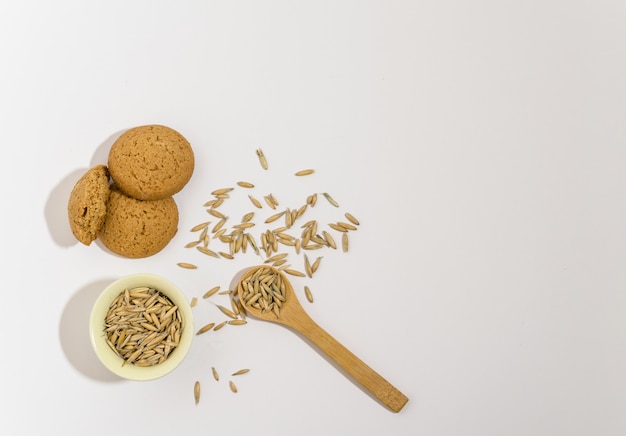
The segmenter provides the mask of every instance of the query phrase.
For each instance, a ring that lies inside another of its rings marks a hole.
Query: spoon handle
[[[392,411],[398,413],[409,400],[406,396],[351,352],[317,324],[307,315],[300,316],[297,323],[292,323],[292,327],[304,335],[320,349],[340,366],[355,380],[377,398]]]

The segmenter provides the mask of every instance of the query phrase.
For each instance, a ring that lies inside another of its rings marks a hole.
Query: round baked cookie
[[[194,168],[194,154],[189,142],[177,131],[166,126],[154,124],[134,127],[121,134],[111,147],[108,159],[108,166],[112,179],[122,192],[131,197],[141,200],[157,200],[172,196],[181,190],[191,178]]]
[[[179,217],[177,205],[172,196],[157,200],[137,200],[122,193],[117,187],[113,185],[107,205],[107,212],[103,226],[99,233],[99,240],[112,252],[127,258],[140,258],[152,256],[160,251],[167,245],[177,232]]]
[[[70,194],[67,208],[70,227],[73,234],[79,242],[85,245],[90,245],[92,241],[96,239],[105,219],[107,203],[110,193],[110,186],[109,173],[105,165],[97,165],[87,171],[75,184]]]

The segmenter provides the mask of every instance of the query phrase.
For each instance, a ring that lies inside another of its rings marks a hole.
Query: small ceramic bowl
[[[156,379],[166,375],[176,368],[182,361],[190,349],[193,337],[193,316],[190,304],[182,292],[171,282],[161,277],[150,274],[134,274],[116,280],[106,287],[97,299],[92,309],[89,324],[89,332],[91,343],[98,358],[108,370],[121,377],[131,380],[143,381]],[[137,366],[130,363],[123,364],[124,360],[108,346],[104,329],[106,315],[112,302],[125,290],[144,286],[156,289],[170,299],[178,308],[181,314],[182,322],[182,331],[179,344],[169,355],[164,362],[150,366]]]

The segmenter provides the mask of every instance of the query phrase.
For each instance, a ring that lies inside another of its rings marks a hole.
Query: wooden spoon
[[[251,268],[242,275],[237,287],[237,295],[241,303],[247,312],[260,319],[285,325],[301,333],[341,367],[357,382],[365,388],[393,412],[399,412],[408,401],[407,397],[376,372],[358,358],[311,319],[299,302],[289,281],[282,272],[272,267],[264,265]],[[265,281],[265,294],[254,298],[254,295],[261,293],[261,281]],[[274,302],[279,308],[268,307],[261,304],[265,298],[265,303]],[[280,291],[280,299],[271,295]]]

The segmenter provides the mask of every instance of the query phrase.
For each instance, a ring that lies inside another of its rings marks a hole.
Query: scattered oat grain
[[[276,206],[272,201],[271,197],[268,195],[263,197],[267,205],[272,209],[276,209]]]
[[[216,331],[220,329],[226,325],[227,323],[227,321],[223,321],[221,322],[214,327],[213,330]]]
[[[213,199],[208,201],[203,204],[204,207],[212,207],[210,208],[219,207],[223,202],[223,200],[221,199]]]
[[[196,332],[196,335],[200,335],[212,329],[215,325],[215,323],[210,323],[208,324],[207,324],[201,328]]]
[[[207,212],[217,218],[221,218],[220,219],[226,218],[225,215],[220,212],[216,209],[208,209]]]
[[[326,192],[323,193],[323,195],[327,200],[330,204],[336,207],[339,207],[339,204]]]
[[[255,223],[251,222],[243,222],[233,226],[234,229],[246,229],[251,228],[255,226]]]
[[[347,230],[352,230],[350,231],[357,230],[357,229],[355,226],[349,223],[339,221],[339,222],[335,223],[339,226]]]
[[[191,232],[194,232],[205,229],[210,223],[210,221],[206,221],[195,226],[190,229]]]
[[[265,263],[271,263],[276,261],[281,260],[287,257],[289,255],[286,253],[279,253],[281,254],[276,254],[270,257],[265,260]]]
[[[215,286],[207,291],[203,296],[203,299],[209,298],[210,297],[219,291],[220,287],[221,286]]]
[[[218,258],[219,256],[217,253],[212,250],[207,248],[208,247],[201,246],[199,246],[195,248],[197,249],[197,250],[206,255],[207,255]]]
[[[258,208],[262,208],[262,204],[256,198],[251,195],[248,195],[249,198],[253,205]]]
[[[211,233],[215,233],[221,229],[226,222],[227,218],[223,218],[219,220],[213,228]]]
[[[182,268],[189,269],[195,269],[198,267],[195,265],[190,263],[184,262],[181,262],[177,263],[177,265]]]
[[[230,381],[229,380],[229,385],[230,389],[233,393],[237,393],[238,392],[237,387],[234,382]]]
[[[268,163],[266,158],[262,150],[260,148],[256,150],[257,155],[259,159],[259,161],[263,169],[266,170],[268,169]]]
[[[215,195],[214,196],[226,194],[232,191],[234,189],[230,187],[228,188],[223,188],[215,190],[211,192],[211,195]]]
[[[360,225],[360,223],[354,216],[349,213],[347,213],[346,211],[345,216],[352,224],[356,225]]]
[[[337,248],[333,237],[328,232],[324,230],[323,233],[324,238],[327,245],[332,248],[335,249]]]
[[[245,214],[244,214],[241,221],[243,222],[241,223],[246,223],[250,221],[251,221],[255,214],[254,212],[249,212]]]
[[[305,253],[304,258],[305,271],[309,278],[312,278],[313,274],[313,272],[312,267],[307,255]]]
[[[275,221],[285,214],[285,211],[283,211],[272,215],[265,220],[265,223],[270,223]]]
[[[328,226],[337,231],[342,232],[347,232],[348,230],[344,227],[343,227],[338,224],[334,223],[329,223]]]
[[[307,299],[310,303],[313,303],[313,297],[309,287],[305,285],[304,287],[305,295]]]
[[[200,382],[198,381],[196,381],[194,385],[194,396],[196,406],[199,403],[200,399]]]
[[[242,319],[235,319],[237,320],[232,320],[228,321],[228,324],[233,325],[243,325],[247,324],[247,321]]]
[[[287,268],[283,270],[286,273],[294,276],[303,277],[305,276],[305,274],[299,271],[292,269]]]
[[[216,305],[220,311],[229,317],[233,319],[237,319],[239,317],[234,312],[227,308],[218,304]]]
[[[309,175],[314,173],[314,170],[312,169],[304,169],[306,170],[301,170],[296,172],[295,175],[298,176],[304,176]]]
[[[318,256],[311,266],[312,271],[314,274],[317,270],[320,264],[322,257],[321,255],[319,258]]]

